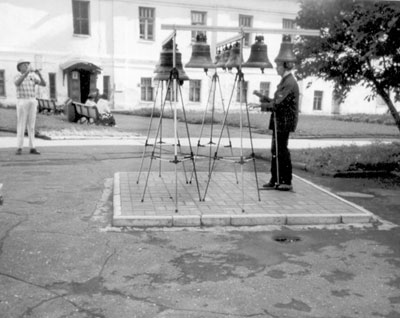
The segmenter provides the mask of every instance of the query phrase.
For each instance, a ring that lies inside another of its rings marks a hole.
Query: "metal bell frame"
[[[152,147],[150,164],[149,165],[145,183],[143,190],[141,202],[143,202],[145,197],[151,171],[153,160],[163,160],[175,164],[175,213],[178,212],[178,177],[177,164],[190,160],[192,163],[199,199],[201,201],[200,189],[197,176],[197,172],[191,143],[189,130],[186,115],[186,111],[183,102],[183,98],[180,86],[181,81],[177,67],[176,43],[176,30],[164,42],[164,46],[172,40],[172,55],[173,55],[171,68],[169,77],[167,81],[167,90],[161,106],[161,111],[156,133]],[[173,159],[165,159],[161,158],[161,154],[156,156],[156,147],[160,136],[160,143],[161,141],[162,123],[165,107],[168,98],[168,94],[172,88],[178,98],[178,91],[182,106],[182,111],[184,118],[189,148],[189,155],[178,156],[178,148],[180,144],[178,136],[177,121],[177,103],[175,101],[173,106],[171,100],[169,101],[173,110],[174,132],[174,152]],[[183,169],[186,177],[186,171],[183,164]],[[152,126],[149,126],[148,133],[149,134]],[[161,81],[165,80],[164,76],[160,80]],[[146,140],[145,150],[148,144]],[[166,72],[162,71],[162,75]],[[140,176],[141,169],[138,175]],[[157,67],[155,71],[157,73]],[[138,177],[137,184],[139,181]]]
[[[173,65],[168,82],[168,88],[169,90],[172,82],[174,89],[176,89],[177,81],[179,77],[179,73],[176,69],[176,55],[175,46],[176,30],[204,31],[241,32],[241,44],[243,44],[244,32],[265,33],[296,34],[311,36],[320,36],[320,30],[279,29],[264,29],[240,27],[241,28],[227,27],[188,26],[178,25],[162,25],[160,29],[170,29],[174,30],[172,37],[173,39]],[[240,114],[242,114],[242,94],[244,77],[241,70],[242,66],[240,62],[233,87],[232,92],[224,118],[222,127],[217,145],[217,147],[207,183],[207,188],[204,194],[204,201],[211,178],[211,175],[214,169],[216,160],[224,158],[218,158],[217,154],[224,128],[225,128],[229,110],[236,84],[239,83],[240,89]],[[238,162],[242,168],[242,184],[243,186],[243,164],[249,159],[253,161],[258,193],[258,199],[260,200],[257,175],[255,167],[255,158],[250,125],[249,129],[252,152],[250,158],[244,158],[243,153],[243,140],[242,135],[243,127],[242,116],[240,116],[240,156]],[[177,136],[177,124],[176,103],[174,109],[174,160],[169,161],[175,163],[176,207],[175,212],[178,212],[177,191],[177,163],[182,161],[178,159],[177,148],[178,139]],[[151,161],[142,198],[143,201],[152,163],[154,157],[156,141],[160,132],[162,118],[166,99],[165,99],[162,108],[157,133],[153,147]],[[190,158],[193,163],[193,167],[195,172],[195,163],[191,145],[184,106],[182,104],[187,133],[189,138]],[[244,212],[244,190],[242,186],[242,212]],[[246,100],[246,110],[248,123],[250,123],[248,109]],[[196,175],[197,189],[201,200],[198,183],[197,174]],[[179,90],[181,97],[182,101],[182,92]],[[242,58],[242,49],[240,54]],[[224,44],[229,43],[225,41]]]
[[[256,167],[255,156],[251,128],[249,112],[247,105],[247,100],[245,100],[245,108],[248,126],[249,137],[251,149],[251,154],[245,158],[243,150],[243,95],[242,97],[243,90],[244,76],[242,69],[243,54],[242,50],[244,42],[244,34],[242,31],[240,34],[232,39],[236,42],[240,39],[240,44],[234,46],[239,49],[235,56],[231,59],[231,64],[226,63],[226,67],[230,66],[238,69],[235,78],[230,97],[225,113],[214,156],[213,156],[206,187],[204,193],[203,201],[205,200],[214,169],[215,169],[217,161],[222,161],[233,162],[235,168],[235,164],[239,164],[241,169],[241,179],[242,203],[241,209],[243,214],[245,211],[245,200],[244,177],[244,165],[252,160],[253,164],[258,200],[261,201],[257,170]],[[229,157],[223,157],[217,155],[221,144],[223,134],[225,127],[228,131],[227,121],[230,107],[232,103],[233,96],[237,88],[239,88],[240,114],[239,118],[240,122],[240,151],[239,156],[235,157],[233,154]],[[239,183],[237,178],[236,176],[237,183]]]

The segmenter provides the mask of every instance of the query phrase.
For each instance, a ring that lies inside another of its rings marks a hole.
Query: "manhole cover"
[[[292,243],[296,242],[301,241],[301,238],[295,236],[279,235],[280,236],[276,236],[273,238],[276,242],[283,243]]]

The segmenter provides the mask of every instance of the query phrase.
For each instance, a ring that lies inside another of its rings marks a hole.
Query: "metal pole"
[[[176,73],[175,75],[176,69],[176,32],[174,32],[173,39],[173,76],[174,74],[173,83],[173,92],[172,97],[175,98],[174,105],[174,151],[175,173],[175,211],[177,214],[178,210],[178,187],[177,166],[178,161],[177,154],[177,144],[178,140],[177,135],[177,109],[176,100],[177,96],[176,95],[177,88],[176,86],[177,82]]]
[[[273,111],[274,121],[274,127],[275,145],[276,166],[276,170],[277,178],[276,185],[279,186],[280,182],[279,172],[279,168],[278,151],[278,139],[277,124],[277,120],[276,113],[277,112]]]
[[[194,25],[186,25],[166,24],[162,24],[161,27],[162,30],[172,30],[201,31],[228,32],[233,32],[256,33],[279,34],[295,35],[314,36],[320,36],[321,33],[320,30],[314,29],[292,29],[270,28],[263,28],[241,27],[224,27],[216,26]]]

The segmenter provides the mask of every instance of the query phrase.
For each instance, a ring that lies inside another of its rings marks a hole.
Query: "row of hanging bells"
[[[222,51],[218,50],[214,64],[211,58],[210,47],[206,42],[206,35],[200,32],[196,37],[196,42],[193,44],[192,55],[185,67],[190,68],[203,68],[206,73],[208,69],[219,68],[231,70],[233,68],[260,68],[263,74],[264,69],[273,67],[268,58],[267,50],[267,46],[264,42],[264,37],[260,35],[255,37],[256,42],[251,46],[251,50],[249,58],[247,62],[243,61],[239,42],[236,42],[234,45],[226,46]],[[155,80],[167,80],[171,78],[171,70],[173,67],[173,42],[172,39],[163,45],[159,61],[156,66],[154,73],[156,73]],[[293,44],[289,36],[284,35],[278,55],[274,62],[296,62],[296,57],[293,52]],[[175,44],[176,65],[177,75],[180,81],[184,81],[189,79],[183,69],[181,58],[181,54]]]

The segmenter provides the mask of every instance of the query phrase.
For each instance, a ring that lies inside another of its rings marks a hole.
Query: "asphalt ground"
[[[4,203],[0,208],[0,317],[199,317],[311,317],[400,317],[400,256],[398,220],[398,185],[396,181],[321,179],[318,184],[337,193],[344,192],[346,197],[368,209],[381,219],[367,225],[285,226],[221,227],[189,229],[162,228],[156,229],[118,228],[111,226],[113,207],[113,175],[120,171],[138,171],[143,148],[136,146],[42,146],[40,156],[26,154],[16,157],[13,148],[0,148],[1,175]],[[268,162],[259,162],[259,171],[269,171]]]

